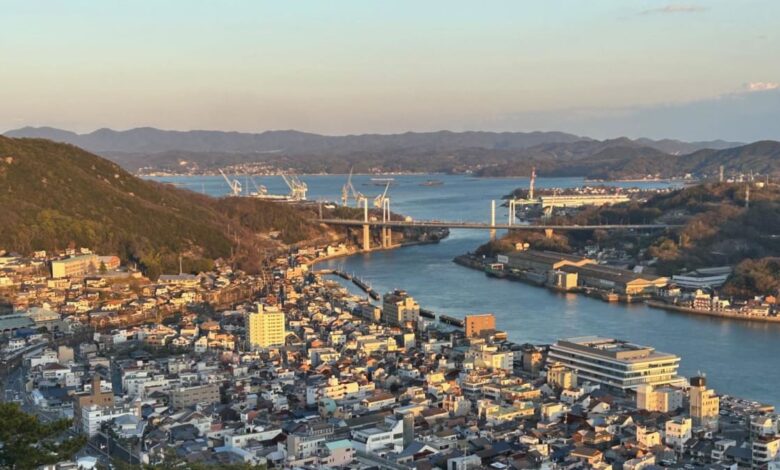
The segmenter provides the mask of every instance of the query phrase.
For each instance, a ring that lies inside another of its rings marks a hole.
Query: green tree
[[[60,420],[49,423],[42,423],[36,416],[24,413],[16,403],[1,403],[0,408],[0,462],[0,468],[21,469],[33,469],[42,465],[51,464],[71,458],[74,454],[86,444],[86,437],[80,436],[62,439],[70,424],[70,420]]]

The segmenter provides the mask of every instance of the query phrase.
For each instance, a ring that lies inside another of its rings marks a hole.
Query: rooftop
[[[677,359],[676,355],[660,352],[651,347],[636,344],[623,340],[611,338],[606,338],[594,336],[584,336],[559,340],[555,346],[578,350],[586,353],[598,355],[624,362],[640,362],[649,360],[668,359]]]

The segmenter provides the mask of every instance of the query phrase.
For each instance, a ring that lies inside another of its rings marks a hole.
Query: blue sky
[[[780,48],[780,2],[773,0],[703,0],[684,2],[645,0],[331,1],[157,1],[0,0],[0,130],[29,125],[50,125],[79,131],[150,126],[172,129],[216,129],[250,131],[291,128],[331,134],[449,129],[522,130],[562,130],[599,137],[623,135],[696,139],[723,138],[741,140],[779,138]]]

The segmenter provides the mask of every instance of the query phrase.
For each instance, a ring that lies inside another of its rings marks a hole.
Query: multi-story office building
[[[247,341],[250,349],[262,349],[277,346],[284,346],[286,334],[285,327],[285,317],[283,312],[277,308],[257,304],[258,312],[252,312],[247,315],[246,328]]]
[[[382,321],[387,324],[395,326],[410,326],[418,321],[420,310],[419,304],[405,291],[401,290],[395,290],[384,295],[383,300]]]
[[[660,352],[651,347],[637,345],[621,340],[591,336],[560,340],[550,348],[547,361],[558,362],[576,371],[579,380],[593,382],[625,390],[633,390],[641,385],[682,384],[686,380],[677,375],[680,358],[676,355]]]
[[[208,404],[220,402],[220,396],[219,385],[215,383],[176,388],[170,391],[171,406],[174,410],[188,407],[198,404]]]
[[[690,415],[693,420],[695,425],[702,426],[713,429],[717,428],[720,400],[713,390],[706,387],[706,377],[701,376],[691,378],[691,384],[689,400],[690,402]]]

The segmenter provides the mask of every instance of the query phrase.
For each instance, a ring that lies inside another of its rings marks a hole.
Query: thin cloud
[[[666,14],[689,13],[699,13],[703,12],[707,10],[707,8],[698,5],[678,4],[670,4],[665,6],[657,8],[649,9],[639,13],[643,15],[658,14]]]
[[[759,92],[764,91],[775,90],[780,88],[780,83],[774,82],[749,82],[751,83],[746,83],[744,87],[745,91],[750,92]]]

